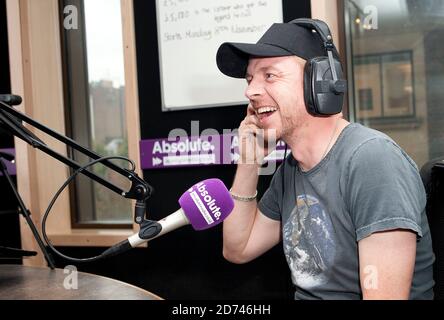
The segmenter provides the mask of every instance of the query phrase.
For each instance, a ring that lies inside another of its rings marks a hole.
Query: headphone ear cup
[[[318,84],[327,81],[333,81],[332,74],[328,57],[317,57],[310,60],[310,105],[307,104],[308,112],[313,111],[311,114],[321,116],[327,116],[336,114],[342,112],[342,107],[344,94],[335,94],[331,89],[319,88]],[[341,65],[339,61],[334,59],[335,69],[337,73],[338,79],[342,79],[343,75]]]
[[[311,59],[306,62],[304,69],[304,99],[306,106],[308,112],[313,115],[317,115],[318,114],[314,104],[313,93],[314,95],[312,83],[313,79],[312,80],[313,74],[313,59]]]

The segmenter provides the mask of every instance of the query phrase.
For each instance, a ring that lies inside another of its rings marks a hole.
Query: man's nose
[[[254,100],[254,99],[263,95],[265,91],[262,83],[259,81],[252,80],[248,85],[245,91],[245,96],[250,100]]]

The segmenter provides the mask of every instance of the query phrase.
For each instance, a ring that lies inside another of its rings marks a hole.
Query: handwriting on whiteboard
[[[160,3],[160,10],[162,22],[169,25],[169,30],[163,33],[163,42],[193,39],[211,40],[215,37],[224,36],[231,33],[235,34],[265,32],[266,24],[243,24],[241,21],[254,16],[255,11],[267,9],[268,5],[268,0],[257,0],[227,5],[219,5],[221,4],[210,5],[211,1],[205,1],[203,7],[198,7],[190,8],[190,3],[194,0],[162,0]],[[189,21],[201,21],[197,27],[190,28]],[[188,28],[184,27],[186,24]]]

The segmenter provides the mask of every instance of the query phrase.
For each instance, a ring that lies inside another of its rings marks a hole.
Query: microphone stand
[[[0,170],[6,178],[8,183],[14,194],[18,202],[19,208],[19,213],[23,215],[27,222],[31,230],[38,245],[43,253],[48,265],[51,269],[55,268],[54,260],[47,250],[39,234],[35,225],[30,217],[31,213],[26,207],[11,177],[8,172],[6,165],[3,159],[8,157],[2,152],[0,152]]]
[[[38,149],[75,170],[82,168],[82,165],[73,160],[58,153],[50,148],[41,140],[23,125],[22,121],[29,124],[50,136],[94,160],[102,158],[100,155],[80,145],[73,140],[56,132],[13,108],[0,100],[0,127],[31,145],[34,148]],[[107,160],[99,162],[121,175],[131,182],[130,190],[126,191],[106,180],[87,169],[81,171],[81,173],[111,190],[112,191],[126,198],[136,200],[135,209],[135,223],[139,224],[142,228],[151,221],[145,219],[146,201],[152,196],[153,188],[133,171],[119,166]],[[50,267],[54,269],[54,264],[46,250],[44,245],[31,219],[29,219],[29,212],[24,205],[22,200],[20,199],[22,214],[28,217],[31,228],[47,260]],[[19,194],[14,187],[16,197],[20,198]],[[6,171],[6,177],[9,177]]]

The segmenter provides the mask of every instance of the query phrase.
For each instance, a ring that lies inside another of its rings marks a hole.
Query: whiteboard
[[[239,42],[256,43],[269,27],[274,23],[283,21],[282,0],[156,0],[160,75],[161,81],[162,111],[170,111],[184,109],[192,109],[231,105],[238,105],[247,103],[244,93],[246,86],[245,80],[231,78],[224,75],[218,70],[216,63],[216,54],[219,47],[223,42]]]

